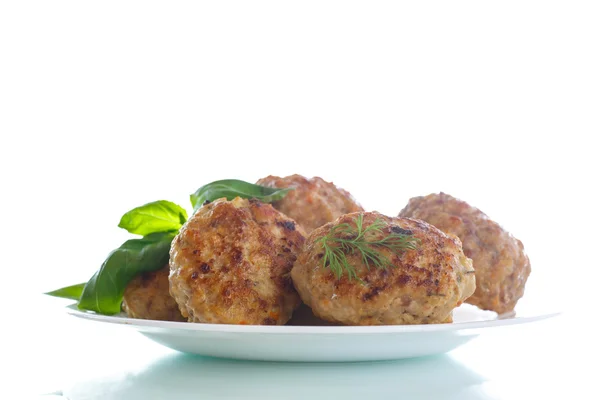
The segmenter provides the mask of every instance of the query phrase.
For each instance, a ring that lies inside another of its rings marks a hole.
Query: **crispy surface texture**
[[[452,322],[452,310],[472,294],[475,289],[475,278],[471,262],[463,253],[459,239],[444,233],[426,222],[405,218],[391,218],[375,212],[364,212],[363,227],[369,226],[378,218],[387,223],[380,234],[375,233],[369,241],[380,239],[398,228],[411,231],[420,241],[416,250],[406,250],[397,255],[387,249],[379,249],[393,264],[386,269],[366,268],[358,254],[346,254],[349,263],[355,267],[358,276],[364,283],[356,279],[350,280],[345,274],[338,280],[331,270],[323,266],[323,249],[318,239],[328,234],[334,225],[346,223],[355,226],[355,219],[359,213],[345,215],[315,230],[309,235],[292,271],[293,282],[301,297],[317,317],[329,321],[346,325],[390,325]]]
[[[127,286],[124,293],[123,300],[124,309],[130,318],[172,321],[186,321],[179,310],[177,303],[171,296],[169,292],[169,266],[165,265],[164,267],[156,271],[142,273],[132,280]]]
[[[272,207],[258,201],[238,198],[231,201],[220,199],[203,206],[186,222],[173,242],[170,253],[170,290],[179,305],[181,312],[191,322],[230,324],[282,325],[286,323],[301,302],[293,286],[290,275],[290,270],[305,239],[302,231],[295,222]]]
[[[294,188],[281,200],[273,203],[273,207],[295,220],[308,233],[325,224],[333,221],[341,215],[353,212],[363,211],[363,209],[348,192],[318,177],[308,179],[300,175],[293,175],[283,178],[275,176],[269,176],[259,180],[256,184],[274,188]]]
[[[512,311],[519,299],[523,296],[527,279],[531,271],[530,261],[524,251],[523,244],[477,208],[471,206],[465,202],[443,193],[410,199],[408,205],[400,212],[399,216],[421,219],[435,226],[445,232],[457,235],[461,240],[465,254],[472,259],[476,273],[477,287],[474,295],[469,298],[467,302],[487,310],[491,310],[501,314]]]

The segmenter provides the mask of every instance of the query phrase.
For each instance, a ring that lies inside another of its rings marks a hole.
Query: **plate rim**
[[[561,315],[561,311],[548,312],[536,315],[522,317],[518,316],[489,320],[436,324],[400,325],[358,326],[328,326],[258,325],[211,324],[138,319],[114,315],[104,315],[78,309],[76,303],[66,306],[67,313],[76,317],[94,321],[140,328],[162,329],[184,331],[193,331],[223,333],[258,333],[281,334],[378,334],[432,332],[451,331],[471,329],[479,329],[515,325],[544,320]]]

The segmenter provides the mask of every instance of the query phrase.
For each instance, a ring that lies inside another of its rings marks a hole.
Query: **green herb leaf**
[[[85,283],[81,283],[79,284],[73,285],[49,292],[45,293],[47,295],[75,300],[79,300],[84,289]]]
[[[120,312],[123,294],[126,286],[135,276],[143,272],[158,270],[168,262],[170,245],[177,232],[169,232],[153,233],[143,238],[128,240],[110,254],[100,268],[86,284],[78,304],[79,308],[93,311],[103,314],[115,314]]]
[[[173,231],[178,229],[187,221],[187,215],[186,210],[174,203],[164,200],[160,200],[135,208],[123,215],[118,226],[126,230],[131,233],[145,236],[152,233]]]
[[[254,198],[264,202],[270,202],[282,199],[291,189],[287,188],[282,189],[278,188],[273,188],[252,184],[242,180],[222,180],[213,182],[203,186],[190,196],[190,199],[195,211],[203,205],[207,201],[213,201],[219,198],[225,197],[228,201],[238,197],[249,199]]]
[[[415,250],[420,240],[409,233],[398,233],[392,232],[387,234],[382,231],[387,225],[382,219],[378,218],[368,226],[363,226],[363,214],[359,214],[354,220],[355,227],[348,223],[343,223],[332,227],[328,234],[318,239],[324,251],[323,262],[323,267],[331,270],[339,280],[345,271],[349,280],[358,279],[355,267],[347,260],[347,255],[358,254],[363,264],[368,269],[372,266],[382,269],[388,268],[391,264],[387,257],[381,254],[380,250],[386,248],[396,255],[406,250]]]

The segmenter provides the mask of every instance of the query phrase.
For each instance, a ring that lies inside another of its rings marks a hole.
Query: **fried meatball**
[[[395,252],[381,246],[369,245],[390,262],[388,268],[377,268],[373,265],[365,265],[359,251],[343,250],[349,264],[356,272],[356,278],[349,278],[346,273],[338,279],[329,267],[324,267],[324,246],[319,240],[330,233],[335,226],[347,224],[354,229],[358,224],[358,213],[348,214],[313,231],[308,237],[292,270],[293,282],[303,301],[312,308],[315,315],[322,319],[347,325],[391,325],[451,322],[453,309],[471,295],[475,289],[475,277],[471,261],[463,253],[459,239],[444,233],[426,222],[405,218],[391,218],[375,212],[363,213],[363,230],[377,222],[383,226],[378,230],[372,231],[364,238],[369,242],[382,239],[394,233],[410,235],[417,239],[416,248]],[[357,234],[342,233],[342,238],[353,239]]]
[[[469,298],[467,302],[486,310],[491,310],[500,314],[512,311],[518,301],[523,295],[526,282],[531,270],[530,262],[524,251],[523,244],[477,208],[471,206],[465,202],[443,193],[410,199],[406,207],[400,212],[399,216],[421,219],[435,226],[445,232],[457,235],[461,239],[464,253],[472,259],[476,274],[477,286],[474,295]]]
[[[164,267],[156,271],[142,273],[133,279],[127,286],[124,292],[123,299],[123,308],[130,318],[172,321],[186,321],[179,310],[177,303],[171,296],[169,292],[169,266],[165,265]]]
[[[274,188],[294,188],[283,199],[272,203],[273,207],[295,220],[307,233],[329,222],[333,221],[341,215],[353,212],[363,211],[363,209],[348,192],[318,177],[308,179],[300,175],[293,175],[284,178],[269,176],[259,180],[256,184]]]
[[[170,290],[179,305],[181,312],[192,322],[231,324],[283,325],[287,322],[300,301],[291,281],[290,272],[298,252],[304,241],[304,236],[293,221],[269,205],[256,201],[238,198],[231,201],[219,199],[198,209],[184,225],[172,243],[170,254]]]

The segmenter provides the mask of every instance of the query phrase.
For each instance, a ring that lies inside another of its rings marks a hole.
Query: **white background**
[[[587,316],[589,299],[595,295],[600,277],[598,255],[598,135],[600,131],[600,12],[596,1],[410,2],[249,1],[243,2],[157,2],[5,1],[0,4],[0,151],[2,230],[2,311],[6,316],[3,359],[15,372],[10,384],[47,388],[54,376],[39,373],[60,359],[66,343],[79,337],[63,328],[62,301],[41,297],[42,292],[89,279],[109,251],[130,236],[116,227],[122,213],[152,200],[168,199],[190,208],[188,195],[205,183],[226,177],[253,181],[270,174],[320,176],[349,190],[365,207],[395,216],[411,197],[443,190],[481,209],[523,241],[534,268],[524,302],[546,308],[560,307]]]

